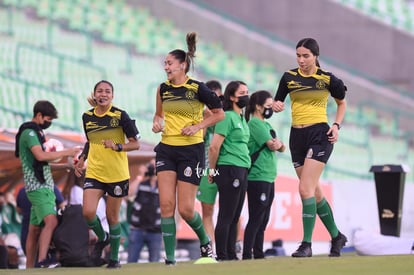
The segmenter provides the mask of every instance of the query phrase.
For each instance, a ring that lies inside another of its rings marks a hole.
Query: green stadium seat
[[[2,3],[3,5],[7,6],[20,7],[21,5],[20,0],[3,0]],[[22,2],[24,2],[23,0]]]
[[[414,30],[412,24],[413,19],[414,21],[414,5],[408,5],[405,0],[333,0],[339,3],[355,9],[366,14],[391,26],[400,29],[407,31],[414,35]]]
[[[14,71],[14,57],[18,43],[23,42],[39,47],[47,45],[48,24],[46,20],[37,21],[26,17],[22,10],[16,10],[13,15],[15,35],[2,37],[0,48],[0,91],[5,95],[0,100],[0,107],[13,106],[13,112],[1,113],[8,121],[1,124],[10,127],[16,127],[22,122],[18,114],[27,111],[34,100],[42,98],[53,99],[60,111],[59,126],[80,129],[80,117],[83,111],[89,108],[86,99],[96,82],[104,78],[112,82],[115,88],[114,104],[127,111],[135,118],[145,141],[158,142],[161,136],[151,132],[157,86],[166,79],[163,64],[165,54],[172,49],[179,48],[185,49],[185,33],[168,20],[154,18],[146,8],[133,8],[124,1],[109,0],[73,1],[56,0],[51,18],[61,22],[67,20],[68,24],[62,30],[57,24],[52,27],[51,45],[53,50],[66,58],[60,61],[53,55],[34,50],[23,49],[18,63],[22,71],[16,76],[30,84],[28,101],[23,99],[26,91],[22,82],[14,81],[6,74]],[[373,162],[407,162],[413,167],[413,149],[406,140],[392,138],[392,132],[398,132],[398,125],[395,120],[378,119],[375,108],[361,107],[350,108],[346,115],[340,142],[335,145],[335,151],[329,164],[326,174],[340,178],[365,176]],[[198,43],[195,71],[189,74],[201,80],[217,79],[225,86],[230,80],[239,79],[247,83],[251,92],[260,89],[267,89],[274,94],[282,72],[277,71],[271,64],[253,62],[245,56],[231,54],[225,50],[221,43],[209,43],[202,40]],[[270,121],[277,131],[280,138],[288,145],[290,126],[290,111],[286,111],[273,116]],[[401,8],[385,6],[384,1],[374,1],[342,0],[341,3],[358,4],[362,8],[378,12],[401,12]],[[295,176],[288,151],[280,155],[279,164],[279,172],[288,173]],[[84,30],[100,33],[103,40],[90,40]],[[41,2],[40,15],[48,16],[49,8],[46,0]],[[412,25],[412,16],[407,11],[402,18],[407,26]],[[84,15],[94,23],[85,30]],[[335,109],[334,103],[330,102],[329,114],[331,119]],[[33,0],[21,0],[20,4],[30,6]],[[135,49],[134,53],[127,51],[126,43]],[[399,148],[393,152],[386,151],[394,146]],[[90,49],[91,55],[89,61],[87,53]],[[58,74],[61,67],[63,74]],[[375,136],[371,129],[376,129]],[[289,106],[289,98],[285,103]]]
[[[106,27],[103,31],[102,34],[102,39],[109,42],[115,43],[116,41],[123,42],[130,42],[130,34],[128,35],[124,34],[121,30],[121,26],[117,20],[108,20]],[[126,38],[127,36],[127,39],[122,40],[122,38]]]

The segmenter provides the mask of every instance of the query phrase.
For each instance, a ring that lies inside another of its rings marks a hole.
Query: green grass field
[[[121,269],[113,270],[109,270],[104,267],[98,268],[63,268],[51,269],[11,270],[1,270],[0,274],[27,274],[32,275],[37,274],[41,275],[48,274],[83,275],[97,275],[112,274],[135,275],[213,275],[219,274],[228,275],[236,275],[295,274],[311,275],[316,274],[320,275],[327,274],[348,274],[352,275],[357,274],[414,274],[414,255],[386,256],[359,256],[345,253],[341,258],[330,258],[326,256],[318,256],[304,259],[300,259],[288,257],[275,257],[262,260],[222,262],[215,264],[206,264],[194,265],[192,261],[180,262],[175,266],[166,266],[162,263],[154,263],[124,264]]]

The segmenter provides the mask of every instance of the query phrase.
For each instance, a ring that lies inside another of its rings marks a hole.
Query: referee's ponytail
[[[177,59],[178,59],[180,63],[185,63],[185,69],[183,65],[183,69],[185,70],[185,73],[188,73],[190,68],[194,69],[194,61],[196,49],[197,35],[195,32],[191,32],[186,35],[186,41],[188,49],[186,53],[185,51],[180,49],[176,49],[168,53],[172,55]]]
[[[196,36],[197,36],[195,32],[192,32],[187,34],[186,39],[188,50],[186,56],[186,64],[187,62],[186,74],[191,66],[194,71],[194,61],[196,49]]]

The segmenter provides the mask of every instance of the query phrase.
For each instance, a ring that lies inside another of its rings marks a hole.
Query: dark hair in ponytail
[[[181,63],[185,62],[187,66],[186,65],[185,71],[187,74],[191,66],[194,70],[194,61],[196,49],[196,39],[197,35],[195,32],[191,32],[186,35],[186,41],[188,50],[186,53],[185,51],[180,49],[176,49],[168,53],[174,56]]]
[[[268,98],[272,98],[272,94],[269,92],[265,90],[260,90],[258,91],[257,91],[252,94],[251,95],[249,99],[249,103],[246,108],[245,113],[245,117],[246,121],[249,121],[251,117],[251,116],[256,110],[256,105],[263,106]]]
[[[313,55],[317,57],[316,60],[316,66],[320,67],[319,60],[318,61],[319,53],[319,46],[316,40],[312,38],[303,38],[297,43],[296,48],[303,47],[310,50]]]
[[[236,80],[228,83],[225,89],[224,94],[223,105],[223,109],[224,111],[233,110],[233,101],[230,100],[231,95],[232,96],[234,97],[236,92],[240,85],[245,85],[247,84],[242,81]]]

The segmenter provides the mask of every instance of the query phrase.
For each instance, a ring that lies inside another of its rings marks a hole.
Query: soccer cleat
[[[339,257],[341,249],[343,248],[348,240],[347,240],[346,236],[339,232],[338,236],[332,239],[331,242],[331,247],[329,257]]]
[[[239,239],[237,242],[236,240],[235,249],[236,253],[242,253],[242,243]]]
[[[59,262],[52,260],[48,259],[44,259],[46,260],[43,260],[38,263],[39,267],[44,268],[56,268],[61,266]]]
[[[201,257],[209,257],[213,258],[214,255],[213,254],[212,245],[211,247],[211,242],[208,242],[208,243],[204,245],[200,245]]]
[[[312,257],[312,254],[311,243],[303,241],[297,250],[293,253],[292,252],[292,257]]]
[[[167,259],[165,259],[165,265],[170,266],[175,266],[176,265],[176,261],[174,260],[175,261],[171,261]]]
[[[106,268],[110,269],[121,268],[121,264],[120,263],[118,260],[109,260],[109,262]]]
[[[105,240],[96,242],[94,248],[92,252],[91,257],[94,263],[97,265],[97,264],[102,262],[101,259],[103,249],[110,243],[110,237],[108,233],[104,233],[107,235],[106,236]]]

